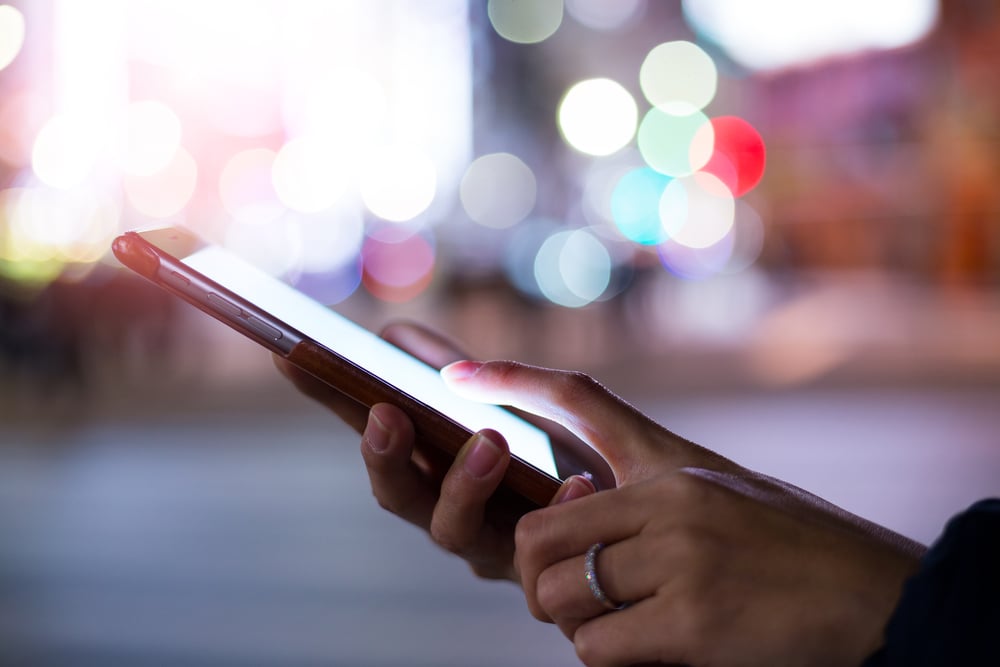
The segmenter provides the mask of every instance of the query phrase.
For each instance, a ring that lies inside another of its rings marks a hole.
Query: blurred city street
[[[936,539],[949,518],[1000,487],[1000,4],[982,0],[926,0],[750,3],[737,0],[240,0],[0,0],[0,665],[225,667],[577,665],[574,647],[555,627],[534,621],[514,584],[476,580],[465,563],[377,506],[359,454],[357,435],[278,376],[268,352],[121,266],[109,250],[118,234],[167,226],[186,228],[375,332],[391,321],[415,320],[462,343],[474,359],[505,359],[586,372],[679,435],[926,544]]]

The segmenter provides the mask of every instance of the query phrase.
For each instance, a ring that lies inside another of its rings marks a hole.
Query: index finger
[[[582,373],[552,370],[508,361],[477,362],[461,361],[442,368],[442,375],[451,388],[461,395],[474,400],[512,406],[557,422],[597,450],[613,468],[618,483],[645,477],[665,464],[675,467],[695,464],[704,457],[706,450],[671,433],[592,378]]]

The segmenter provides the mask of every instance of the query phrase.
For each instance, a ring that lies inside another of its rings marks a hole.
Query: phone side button
[[[243,312],[240,308],[214,293],[207,293],[207,300],[210,305],[219,311],[233,318],[239,318],[243,316]]]
[[[248,327],[264,337],[274,341],[278,341],[283,337],[281,331],[250,315],[246,315],[245,321]]]

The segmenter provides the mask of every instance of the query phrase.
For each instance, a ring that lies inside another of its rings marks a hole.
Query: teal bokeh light
[[[619,181],[611,195],[611,211],[614,222],[623,235],[631,241],[645,245],[655,245],[665,241],[667,235],[661,223],[660,210],[661,198],[671,178],[651,168],[643,167],[627,172]]]

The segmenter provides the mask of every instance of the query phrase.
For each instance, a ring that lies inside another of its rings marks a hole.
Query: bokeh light
[[[425,153],[411,147],[395,146],[374,152],[361,171],[360,180],[360,193],[365,206],[375,215],[385,220],[396,222],[409,221],[422,213],[433,203],[437,186],[437,174],[434,164]]]
[[[542,294],[553,303],[568,307],[582,307],[598,299],[609,286],[612,266],[610,254],[601,242],[587,231],[579,229],[558,232],[549,237],[540,248],[534,262],[534,275]]]
[[[283,218],[255,223],[237,222],[226,229],[223,245],[237,255],[270,275],[282,277],[294,277],[300,272],[304,246],[299,227],[290,219]]]
[[[360,213],[357,209],[345,207],[341,210],[327,211],[320,215],[300,216],[293,218],[301,244],[299,263],[302,271],[322,274],[331,272],[355,262],[359,256],[364,236],[364,223]]]
[[[727,274],[735,274],[750,268],[758,259],[763,251],[765,234],[763,221],[759,213],[749,204],[744,200],[736,200],[735,205],[735,218],[733,228],[730,234],[733,240],[733,249],[729,260],[721,271]]]
[[[49,117],[49,105],[40,95],[30,90],[22,90],[17,92],[7,91],[0,100],[0,160],[17,168],[27,167],[31,164],[34,139]]]
[[[700,112],[682,116],[673,115],[654,107],[648,111],[638,129],[638,147],[643,158],[649,166],[666,175],[677,177],[688,176],[704,166],[711,157],[713,146],[711,140],[713,133],[708,117]]]
[[[25,23],[23,14],[16,8],[10,5],[0,5],[0,70],[6,68],[17,56],[23,44],[25,35]]]
[[[288,142],[277,152],[272,167],[272,182],[275,193],[282,203],[290,209],[305,213],[314,213],[329,208],[346,194],[351,179],[346,163],[334,147],[312,137],[302,137]]]
[[[152,218],[162,219],[174,216],[187,206],[194,194],[198,178],[198,168],[194,159],[184,148],[178,148],[165,168],[148,176],[126,176],[123,180],[123,187],[128,201],[135,210]]]
[[[661,220],[670,237],[679,244],[692,248],[705,248],[719,242],[733,227],[735,216],[735,203],[732,194],[722,181],[712,174],[700,172],[687,177],[672,180],[666,187],[660,203],[660,214]]]
[[[381,83],[370,73],[357,68],[339,67],[323,71],[310,77],[294,76],[288,85],[288,90],[283,100],[282,113],[287,131],[294,137],[314,137],[322,144],[336,149],[342,162],[360,157],[387,122],[389,110],[387,94]]]
[[[735,197],[743,196],[757,185],[761,179],[765,169],[766,155],[764,142],[760,135],[750,123],[736,116],[725,116],[711,119],[713,151],[711,157],[701,170],[716,175],[728,187]],[[706,132],[704,127],[696,139],[696,143]]]
[[[130,103],[127,112],[127,142],[125,160],[123,167],[125,173],[134,176],[149,176],[163,169],[170,162],[180,145],[182,132],[180,120],[174,112],[163,103],[153,100]]]
[[[660,200],[671,178],[650,168],[639,168],[628,172],[619,180],[611,196],[611,209],[614,223],[624,236],[630,240],[643,245],[652,245],[660,243],[667,238],[667,233],[661,223],[660,210]]]
[[[517,43],[528,44],[540,42],[554,34],[561,24],[563,17],[563,0],[489,0],[487,7],[488,15],[491,23],[498,34],[508,40]]]
[[[276,153],[264,147],[242,151],[232,156],[223,167],[219,180],[219,195],[224,207],[234,219],[244,223],[263,225],[275,221],[283,215],[286,210],[279,200],[273,184],[272,174]]]
[[[90,176],[96,165],[101,149],[102,143],[94,129],[81,118],[69,115],[56,115],[49,119],[36,136],[32,153],[32,166],[35,174],[40,181],[51,187],[69,189],[80,185]]]
[[[935,24],[940,11],[940,0],[843,0],[826,3],[812,3],[795,0],[759,0],[753,3],[742,0],[683,0],[683,8],[686,18],[697,31],[720,45],[740,64],[757,69],[771,69],[812,62],[825,57],[861,52],[873,48],[883,49],[900,47],[915,42],[928,34]]]
[[[673,41],[658,45],[647,54],[640,69],[640,83],[642,91],[651,104],[670,114],[682,116],[701,110],[709,104],[716,94],[718,75],[716,67],[710,56],[698,46],[688,41]]]
[[[565,140],[576,149],[589,155],[602,156],[616,152],[630,142],[635,133],[638,113],[635,101],[629,92],[617,82],[606,77],[581,81],[570,88],[560,103],[558,111],[558,126]]]
[[[404,302],[416,297],[428,287],[432,280],[435,261],[435,253],[431,243],[420,234],[408,235],[392,241],[383,233],[379,238],[369,237],[365,240],[362,248],[363,270],[363,283],[368,291],[381,300],[391,302]]]
[[[726,235],[716,243],[703,248],[692,248],[681,244],[671,239],[657,246],[657,253],[663,265],[673,274],[689,280],[697,280],[706,279],[723,271],[733,254],[734,240],[731,233]]]
[[[565,0],[565,9],[576,21],[589,28],[596,30],[616,30],[632,23],[640,16],[645,6],[645,0]]]
[[[561,224],[551,219],[532,217],[514,229],[504,248],[503,265],[504,272],[508,280],[517,290],[526,295],[540,299],[544,297],[535,278],[535,260],[541,246],[551,235],[562,229]]]
[[[536,178],[531,169],[520,158],[508,153],[495,153],[479,157],[470,164],[460,184],[460,197],[463,207],[470,218],[477,223],[494,228],[506,228],[521,222],[532,210],[535,204],[537,192]]]
[[[41,187],[27,187],[4,190],[2,218],[6,220],[7,232],[3,255],[9,261],[45,262],[49,261],[81,263],[95,262],[103,256],[118,229],[120,208],[116,202],[109,198],[84,189],[64,190]]]

